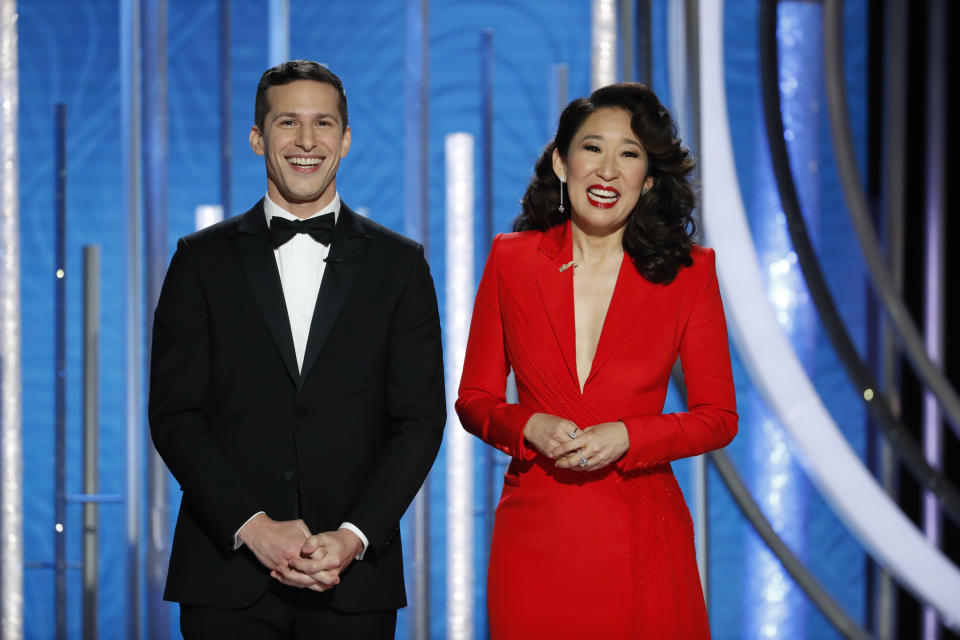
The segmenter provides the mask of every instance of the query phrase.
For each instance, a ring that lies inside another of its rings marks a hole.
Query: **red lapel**
[[[620,270],[610,304],[605,318],[597,348],[588,378],[584,385],[584,391],[587,385],[597,374],[625,338],[628,332],[637,330],[641,312],[659,286],[650,282],[637,271],[631,258],[625,254]]]
[[[572,244],[568,221],[548,229],[542,236],[539,249],[547,259],[538,269],[537,282],[546,313],[566,365],[573,380],[577,380],[573,294],[573,268],[568,268],[560,271],[561,267],[572,260]]]

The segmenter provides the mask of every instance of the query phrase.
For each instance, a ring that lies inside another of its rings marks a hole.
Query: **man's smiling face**
[[[305,217],[317,212],[331,202],[336,191],[336,176],[341,158],[345,157],[349,149],[351,136],[349,126],[344,130],[338,106],[339,94],[332,85],[312,80],[297,80],[287,84],[270,87],[267,91],[269,109],[266,115],[262,131],[255,125],[250,132],[250,144],[256,154],[264,156],[268,182],[267,193],[271,200],[284,209],[300,217]]]

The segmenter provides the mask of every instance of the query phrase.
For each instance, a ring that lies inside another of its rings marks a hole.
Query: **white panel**
[[[591,49],[591,90],[617,82],[617,23],[616,4],[615,0],[593,0],[592,8]]]
[[[2,457],[0,461],[0,547],[2,551],[2,574],[0,578],[0,593],[2,597],[2,639],[23,638],[23,558],[21,365],[19,219],[18,186],[18,42],[16,0],[0,0],[0,412],[2,428]]]
[[[474,516],[473,493],[473,437],[462,428],[453,406],[459,384],[465,353],[475,289],[473,228],[474,210],[474,138],[467,133],[453,133],[445,137],[446,169],[446,308],[444,328],[448,424],[446,430],[447,506],[447,637],[453,640],[465,640],[473,637],[473,583],[474,579],[473,536]]]

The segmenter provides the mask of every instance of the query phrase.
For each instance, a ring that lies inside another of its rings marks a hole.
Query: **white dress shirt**
[[[320,286],[325,269],[329,248],[318,242],[306,233],[298,233],[274,251],[293,338],[298,370],[302,370],[306,345]],[[294,221],[302,220],[283,209],[266,196],[263,207],[268,228],[273,217],[279,217]],[[332,213],[338,219],[341,202],[337,192],[331,203],[306,219]],[[344,522],[339,527],[354,532],[363,543],[363,549],[356,557],[357,561],[362,559],[369,544],[365,535],[352,523]],[[235,534],[234,548],[238,549],[242,544]],[[252,515],[248,522],[261,512]]]

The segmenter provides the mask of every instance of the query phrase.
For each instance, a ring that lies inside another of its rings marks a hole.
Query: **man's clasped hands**
[[[244,525],[238,533],[238,537],[271,572],[271,577],[288,586],[323,592],[339,584],[340,575],[363,549],[363,543],[355,533],[347,529],[311,534],[303,520],[276,521],[261,512]]]

